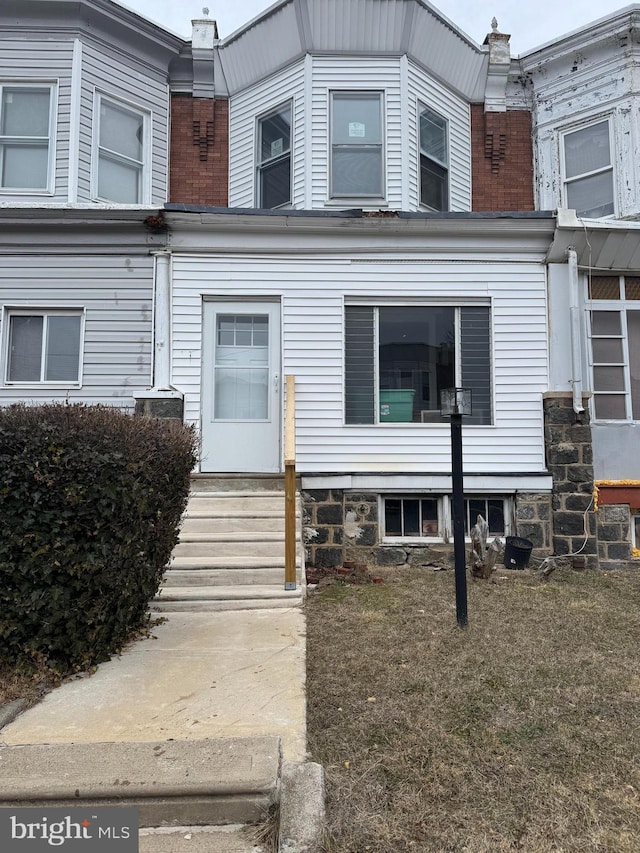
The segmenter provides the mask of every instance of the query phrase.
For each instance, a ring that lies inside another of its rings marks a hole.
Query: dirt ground
[[[310,751],[327,771],[329,831],[326,848],[333,853],[417,853],[507,853],[636,853],[640,848],[640,573],[602,574],[557,570],[546,583],[532,571],[500,571],[489,581],[469,582],[469,627],[463,631],[456,625],[453,572],[428,569],[387,573],[383,584],[356,587],[334,582],[308,596],[308,718]]]

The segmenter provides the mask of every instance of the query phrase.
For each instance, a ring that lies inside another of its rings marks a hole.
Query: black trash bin
[[[513,536],[507,536],[503,562],[506,568],[519,570],[524,569],[528,566],[533,544],[530,540]]]

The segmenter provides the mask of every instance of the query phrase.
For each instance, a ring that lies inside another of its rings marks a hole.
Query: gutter
[[[570,383],[572,387],[573,409],[576,415],[581,415],[584,411],[582,404],[582,380],[581,376],[580,325],[579,294],[577,251],[571,246],[567,251],[568,268],[569,272],[570,306],[570,331],[572,376]]]

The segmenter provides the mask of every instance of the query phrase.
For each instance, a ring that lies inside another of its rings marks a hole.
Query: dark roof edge
[[[360,209],[330,210],[272,209],[248,208],[232,208],[180,203],[166,203],[164,209],[168,212],[180,213],[217,214],[247,216],[309,218],[337,218],[405,220],[409,219],[426,220],[482,220],[513,219],[534,220],[555,218],[555,211],[489,211],[441,212],[435,213],[427,212],[391,211],[387,210],[373,211]]]

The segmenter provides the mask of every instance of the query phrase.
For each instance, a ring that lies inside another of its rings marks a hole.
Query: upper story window
[[[447,120],[427,107],[420,107],[419,114],[420,160],[420,204],[433,211],[447,211],[449,207],[448,133]]]
[[[330,194],[332,198],[365,196],[380,198],[384,196],[382,97],[380,92],[345,92],[332,92],[331,141],[331,183]]]
[[[52,107],[54,86],[50,85],[5,84],[0,84],[0,189],[16,192],[51,192],[52,176],[54,111]]]
[[[95,171],[93,196],[101,200],[125,204],[142,204],[147,201],[148,186],[149,155],[147,149],[149,114],[98,94],[96,102],[97,125],[95,135],[94,165]]]
[[[10,384],[70,383],[77,385],[80,381],[81,347],[83,312],[79,310],[42,310],[26,309],[9,309],[6,313],[6,353],[4,382]]]
[[[611,151],[610,124],[609,119],[563,134],[565,203],[568,208],[575,209],[578,216],[597,218],[614,214],[614,196],[613,169]]]
[[[640,277],[594,276],[590,283],[590,306],[591,344],[594,414],[596,419],[640,421]]]
[[[490,331],[490,311],[488,306],[410,305],[348,305],[345,309],[345,419],[347,424],[400,423],[440,423],[440,397],[442,389],[458,386],[470,387],[473,393],[473,414],[464,422],[475,424],[490,424],[492,413]]]
[[[258,120],[258,204],[260,208],[272,209],[291,204],[291,105],[289,104],[272,112]]]

